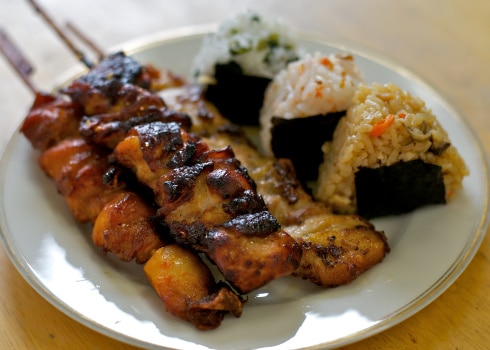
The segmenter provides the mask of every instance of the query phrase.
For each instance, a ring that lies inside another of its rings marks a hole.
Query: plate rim
[[[320,344],[307,348],[312,349],[318,346],[336,347],[354,343],[382,332],[407,319],[423,309],[435,300],[449,288],[460,276],[466,269],[473,259],[486,235],[490,219],[488,211],[490,192],[489,186],[490,182],[489,174],[490,164],[488,155],[478,134],[468,119],[464,118],[464,114],[442,93],[416,73],[386,55],[369,48],[360,43],[342,38],[333,40],[326,38],[321,38],[319,33],[299,31],[297,36],[300,40],[304,40],[350,52],[382,65],[415,82],[437,98],[438,102],[450,112],[451,116],[464,125],[466,131],[472,138],[471,144],[479,151],[478,159],[484,161],[480,164],[485,183],[485,195],[481,210],[482,214],[478,223],[474,225],[476,232],[472,240],[468,242],[455,261],[438,280],[431,284],[429,288],[409,303],[387,315],[369,327],[330,342]],[[66,315],[93,330],[109,337],[133,345],[162,349],[171,349],[164,346],[154,346],[94,322],[54,296],[30,268],[28,262],[24,256],[20,256],[14,246],[5,233],[9,231],[4,219],[6,219],[5,208],[1,204],[0,221],[0,240],[9,259],[21,275],[33,289],[52,305]],[[208,24],[184,26],[160,31],[121,43],[108,49],[108,53],[122,50],[129,55],[133,55],[153,47],[167,43],[195,37],[200,37],[211,32],[218,26],[217,22]],[[0,164],[6,163],[6,158],[10,159],[15,144],[21,136],[19,133],[22,120],[11,134],[7,136],[8,141],[0,151]],[[75,66],[54,80],[53,89],[84,72],[84,68]],[[3,190],[6,171],[3,165],[0,169],[0,185]]]

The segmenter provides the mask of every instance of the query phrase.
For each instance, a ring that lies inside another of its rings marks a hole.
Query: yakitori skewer
[[[146,161],[124,164],[133,170],[140,181],[151,188],[155,195],[156,202],[161,209],[167,203],[157,200],[170,185],[175,187],[174,196],[185,187],[187,193],[174,204],[174,213],[178,209],[179,215],[159,215],[160,219],[167,226],[170,236],[181,244],[205,253],[217,266],[228,282],[241,293],[247,293],[279,277],[291,274],[298,265],[301,254],[296,242],[280,228],[275,219],[268,213],[265,205],[255,189],[255,185],[246,172],[235,159],[232,152],[207,152],[205,143],[193,139],[187,144],[187,132],[181,123],[175,123],[168,118],[148,123],[138,114],[133,125],[144,122],[145,138],[151,144],[146,150],[153,150],[151,170],[160,180],[157,186],[144,181],[139,175],[147,166]],[[149,99],[149,104],[139,105],[144,115],[165,107],[155,105],[155,99],[148,95],[147,89],[151,89],[151,72],[146,72],[144,67],[121,52],[107,56],[85,75],[75,80],[61,91],[83,108],[83,112],[87,117],[82,123],[89,123],[98,116],[116,112],[118,116],[112,117],[111,123],[119,123],[135,115],[123,112],[142,99]],[[152,129],[160,128],[160,124],[170,125],[178,131],[171,140],[166,140],[166,132],[150,134]],[[116,158],[121,164],[123,159],[130,159],[131,148],[122,152],[117,141],[110,145],[119,150]],[[35,6],[56,32],[63,34],[47,14]],[[128,132],[129,139],[122,132],[120,141],[134,140],[130,133],[134,128]],[[195,200],[201,195],[209,200],[206,205]],[[236,252],[228,244],[232,239]],[[99,138],[91,137],[90,142],[97,142]],[[250,230],[251,223],[259,230]],[[170,174],[172,178],[164,179],[165,174]],[[180,141],[176,139],[179,132],[182,137]],[[171,157],[185,157],[179,161]],[[192,151],[199,144],[200,150]],[[98,136],[96,131],[89,136]],[[185,146],[180,151],[179,143]],[[237,258],[230,258],[233,252]],[[245,248],[254,246],[254,250]]]
[[[15,52],[12,64],[31,88],[36,95],[36,99],[22,126],[21,130],[36,149],[40,150],[39,162],[46,174],[53,178],[59,191],[67,201],[73,214],[78,221],[88,221],[94,224],[92,235],[94,243],[105,250],[111,252],[124,261],[135,260],[140,263],[147,263],[144,271],[169,312],[193,324],[199,329],[210,329],[218,327],[226,313],[232,312],[237,317],[241,315],[242,300],[224,284],[216,283],[212,274],[205,264],[195,253],[164,241],[152,219],[155,214],[156,209],[139,194],[130,189],[121,174],[124,170],[113,164],[108,157],[109,150],[86,142],[80,135],[78,130],[83,110],[76,102],[54,94],[43,93],[30,81],[25,67],[30,65],[5,34],[1,49],[6,40],[11,52]]]

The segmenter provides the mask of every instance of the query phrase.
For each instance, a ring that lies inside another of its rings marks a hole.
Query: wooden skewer
[[[85,55],[85,54],[74,45],[53,20],[37,3],[35,0],[27,0],[32,5],[36,12],[40,14],[48,24],[57,34],[62,40],[76,56],[86,67],[91,68],[93,64]]]
[[[104,59],[105,55],[102,49],[101,49],[90,39],[77,28],[73,23],[69,22],[66,23],[66,28],[68,29],[79,39],[86,45],[91,49],[93,50],[99,60]]]
[[[34,85],[30,77],[30,76],[34,70],[30,63],[26,59],[4,30],[0,27],[0,50],[7,60],[13,67],[25,83],[28,88],[34,93],[38,93],[38,89]]]

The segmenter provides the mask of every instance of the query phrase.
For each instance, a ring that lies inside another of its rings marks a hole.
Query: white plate
[[[476,252],[486,232],[489,191],[487,158],[477,138],[462,116],[432,89],[404,69],[395,64],[359,49],[303,38],[300,44],[308,51],[318,50],[327,53],[343,49],[353,52],[367,82],[393,82],[425,100],[435,114],[466,161],[471,173],[464,181],[464,189],[447,205],[425,208],[404,216],[374,220],[376,227],[386,232],[392,251],[383,262],[362,275],[351,284],[333,289],[321,289],[297,278],[283,278],[252,294],[241,318],[226,317],[220,329],[204,332],[195,330],[192,326],[168,314],[145,278],[140,265],[124,263],[103,254],[91,244],[89,227],[76,224],[53,184],[37,167],[37,154],[20,134],[13,135],[0,162],[0,212],[2,239],[9,256],[22,275],[43,297],[72,318],[102,333],[128,343],[148,348],[197,349],[247,349],[252,348],[287,349],[334,347],[354,342],[386,329],[407,318],[426,306],[450,286],[466,267]],[[139,60],[186,75],[203,36],[208,29],[187,28],[178,32],[166,33],[123,46]]]

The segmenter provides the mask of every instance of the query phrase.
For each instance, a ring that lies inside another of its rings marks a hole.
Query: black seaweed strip
[[[259,113],[263,103],[264,95],[265,91],[271,80],[271,79],[253,76],[243,75],[240,67],[234,61],[226,64],[217,64],[215,67],[215,78],[217,83],[213,85],[208,85],[205,94],[206,99],[213,103],[226,118],[237,124],[259,126]]]
[[[275,117],[272,118],[271,139],[271,147],[276,158],[289,158],[293,163],[298,177],[302,182],[316,180],[318,176],[318,168],[323,159],[322,145],[327,141],[331,141],[336,126],[341,118],[345,115],[345,111],[342,112],[330,113],[323,115],[319,115],[302,118],[286,119]]]
[[[433,204],[446,204],[445,189],[441,167],[433,164],[426,163],[421,160],[415,160],[407,162],[399,162],[391,166],[384,166],[377,168],[360,168],[355,175],[355,180],[358,214],[368,219],[384,216],[403,214],[414,210],[421,207]]]

